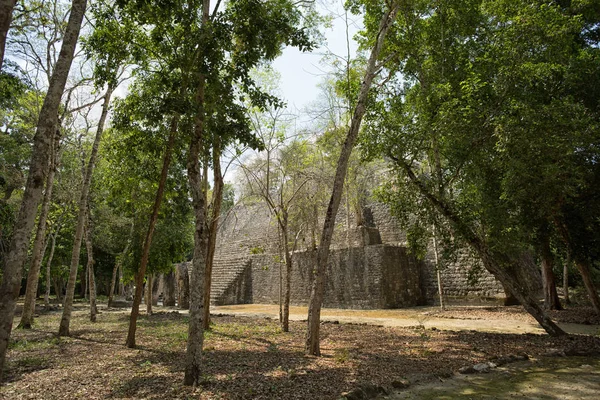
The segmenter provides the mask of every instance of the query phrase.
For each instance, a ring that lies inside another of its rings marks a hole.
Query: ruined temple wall
[[[445,296],[449,298],[500,298],[505,296],[504,291],[502,286],[498,280],[484,268],[480,260],[465,250],[459,254],[453,262],[447,263],[441,267],[441,278]],[[426,266],[421,272],[422,286],[426,297],[430,303],[439,303],[439,299],[437,279],[435,268],[435,256],[430,245],[430,250],[423,261]]]
[[[267,206],[260,202],[248,205],[238,206],[228,216],[220,230],[217,244],[216,263],[242,256],[252,257],[252,295],[254,303],[271,302],[272,296],[264,293],[276,293],[272,287],[279,287],[279,277],[274,259],[279,257],[277,226]],[[451,297],[504,297],[504,292],[499,282],[481,266],[480,262],[466,250],[455,259],[442,268],[442,279],[446,296]],[[368,207],[372,222],[379,232],[381,243],[401,247],[406,246],[406,236],[396,220],[391,214],[387,205],[380,203],[370,203]],[[419,265],[422,297],[430,304],[438,302],[438,293],[433,251],[430,245],[430,250],[423,261]],[[360,235],[356,235],[353,213],[350,219],[351,235],[347,235],[346,208],[341,206],[336,221],[336,225],[332,247],[334,253],[347,247],[349,237],[351,246],[361,246]],[[294,280],[292,301],[303,305],[310,296],[310,287],[307,275],[315,262],[306,256],[299,256],[306,267],[296,272],[299,276]],[[310,238],[301,238],[298,243],[298,250],[308,252]],[[369,273],[369,264],[365,264],[365,274]],[[340,260],[340,265],[348,265],[345,261]],[[361,293],[376,293],[372,290]],[[258,251],[263,253],[251,255]],[[355,260],[363,260],[360,256]],[[336,286],[333,280],[334,290]]]
[[[395,246],[376,245],[372,246],[333,250],[328,263],[324,303],[324,307],[366,309],[407,307],[422,304],[423,299],[419,276],[421,264],[405,253],[405,249]],[[271,255],[254,255],[252,259],[251,275],[252,285],[252,297],[250,301],[254,303],[277,303],[279,298],[279,260]],[[316,252],[312,251],[302,251],[294,254],[291,282],[291,303],[297,305],[306,305],[310,296]]]

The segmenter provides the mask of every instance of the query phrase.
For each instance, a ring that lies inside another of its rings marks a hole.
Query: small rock
[[[491,366],[487,363],[480,363],[482,364],[477,364],[473,366],[473,369],[477,372],[482,373],[486,373],[489,371],[490,367]]]
[[[391,386],[395,389],[404,389],[410,386],[410,382],[409,381],[404,379],[399,379],[401,380],[396,380],[391,383]]]
[[[437,331],[437,328],[435,327],[431,327],[432,332],[433,331]]]
[[[549,349],[544,355],[548,357],[564,357],[566,356],[565,352],[559,349]]]
[[[476,373],[475,368],[474,370],[473,366],[467,366],[459,369],[458,372],[461,374],[471,374]]]

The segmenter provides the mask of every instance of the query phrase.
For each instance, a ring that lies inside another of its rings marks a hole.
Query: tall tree
[[[61,336],[69,336],[69,329],[72,312],[77,273],[80,257],[81,246],[88,210],[89,194],[93,172],[108,112],[111,98],[114,88],[111,82],[105,92],[101,115],[98,124],[88,162],[86,167],[78,205],[78,214],[75,234],[72,251],[69,277],[58,334]]]
[[[48,171],[48,162],[52,139],[57,127],[60,101],[67,80],[87,3],[87,0],[73,0],[66,31],[63,40],[58,60],[50,81],[48,91],[41,110],[37,130],[34,139],[33,151],[26,185],[21,206],[14,230],[8,254],[6,258],[2,283],[0,287],[0,381],[2,374],[6,352],[8,345],[21,278],[21,271],[35,218],[36,211],[41,197],[44,184]]]
[[[295,212],[297,208],[309,206],[300,201],[311,180],[307,166],[309,144],[302,140],[294,140],[284,145],[281,141],[268,140],[271,135],[267,135],[262,156],[254,159],[246,165],[242,165],[248,189],[247,195],[258,197],[266,203],[278,226],[280,234],[279,245],[285,267],[285,273],[280,273],[280,287],[281,298],[280,303],[280,319],[281,327],[284,332],[289,332],[289,312],[291,293],[291,280],[293,260],[293,255],[297,245],[299,237],[307,221],[295,220],[302,215],[310,215],[310,210]],[[281,128],[276,120],[266,125],[276,132]]]
[[[394,21],[399,6],[398,2],[393,2],[389,7],[381,12],[378,28],[357,98],[352,118],[337,166],[332,193],[323,225],[323,230],[317,254],[316,269],[310,296],[305,350],[306,354],[320,355],[320,313],[324,295],[326,266],[328,261],[330,244],[332,239],[335,220],[341,199],[345,177],[347,172],[348,162],[353,148],[356,142],[369,97],[372,82],[378,72],[377,63],[387,33]]]
[[[143,282],[150,254],[150,247],[156,224],[158,218],[158,214],[165,190],[167,176],[177,133],[178,121],[179,117],[175,114],[172,118],[167,145],[164,155],[162,168],[155,199],[150,218],[148,228],[143,245],[141,262],[135,278],[136,288],[132,308],[126,345],[131,348],[134,348],[136,344],[135,340],[136,324],[142,297]],[[146,298],[146,303],[151,305],[152,297],[152,280],[148,278],[147,285],[149,288]]]
[[[59,132],[58,129],[50,151],[50,162],[45,191],[32,252],[33,254],[30,269],[28,273],[25,297],[21,319],[19,326],[25,329],[31,329],[33,323],[36,301],[40,270],[47,244],[46,231],[46,225],[52,198],[52,192],[57,161],[58,159]]]

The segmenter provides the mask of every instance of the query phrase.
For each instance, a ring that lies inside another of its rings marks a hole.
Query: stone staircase
[[[249,254],[238,255],[228,254],[219,254],[214,258],[211,286],[211,304],[216,305],[222,305],[227,303],[228,291],[236,285],[250,266],[251,259]]]

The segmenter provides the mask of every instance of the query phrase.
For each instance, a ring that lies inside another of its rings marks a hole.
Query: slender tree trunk
[[[119,286],[118,284],[119,289],[118,294],[119,292],[119,296],[125,296],[125,286],[123,280],[123,269],[122,262],[121,265],[119,267],[119,274],[118,272],[119,278]]]
[[[278,245],[279,255],[278,265],[279,279],[278,301],[279,309],[279,321],[282,326],[283,324],[283,307],[284,299],[283,292],[284,294],[283,273],[283,265],[281,260],[284,259],[283,252],[283,242],[281,230],[281,224],[278,224],[278,233],[279,247]]]
[[[40,272],[44,254],[47,246],[46,231],[47,220],[51,203],[56,160],[58,151],[59,135],[57,130],[50,151],[50,162],[49,171],[46,182],[46,188],[43,200],[37,228],[36,236],[33,247],[33,255],[30,269],[28,273],[25,297],[21,320],[19,326],[25,329],[31,329],[34,320],[34,316],[38,286]]]
[[[215,138],[213,149],[213,175],[214,185],[212,203],[212,209],[209,230],[209,237],[207,253],[206,266],[204,276],[204,290],[203,329],[207,330],[210,329],[210,300],[212,277],[212,271],[216,246],[218,226],[221,210],[224,183],[220,163],[221,162],[220,151],[221,143],[219,138]]]
[[[392,157],[399,166],[403,168],[410,180],[427,200],[432,203],[453,227],[478,254],[485,268],[499,280],[505,289],[511,293],[551,336],[560,336],[566,334],[545,313],[538,303],[534,294],[535,284],[529,275],[529,267],[533,262],[524,254],[518,257],[490,251],[485,241],[453,211],[447,202],[434,196],[423,183],[416,176],[409,165],[403,160]]]
[[[86,266],[85,268],[82,272],[82,280],[81,278],[82,286],[82,298],[86,300],[87,301],[89,301],[89,294],[89,267],[86,262]],[[84,237],[85,235],[85,230],[84,232]]]
[[[112,307],[113,300],[114,298],[114,294],[117,278],[118,268],[119,270],[120,264],[119,257],[117,257],[117,259],[113,268],[111,279],[111,285],[109,291],[108,299],[107,302],[107,306],[108,308]]]
[[[186,366],[184,380],[185,385],[198,385],[201,377],[203,337],[203,325],[201,320],[203,315],[203,289],[204,271],[206,263],[208,243],[208,235],[206,198],[202,188],[202,179],[200,171],[199,155],[201,150],[204,131],[204,112],[203,108],[204,96],[204,82],[201,82],[197,95],[201,109],[198,113],[194,135],[191,141],[188,156],[188,163],[187,167],[195,218],[194,244],[195,242],[190,281],[190,313],[188,333],[188,341],[186,355]]]
[[[150,315],[152,314],[153,292],[153,274],[147,274],[146,283],[146,291],[145,296],[146,312],[149,316]]]
[[[282,330],[284,332],[289,332],[289,315],[291,291],[291,281],[292,259],[292,255],[289,248],[288,227],[288,218],[287,211],[283,210],[282,228],[283,244],[285,259],[285,263],[286,269],[283,308],[283,312],[281,324]]]
[[[365,114],[369,91],[376,72],[376,62],[384,42],[385,37],[389,28],[392,24],[398,10],[398,4],[394,2],[391,9],[384,13],[379,25],[379,32],[374,46],[371,52],[364,78],[362,83],[346,140],[343,146],[337,166],[332,193],[324,222],[320,245],[318,249],[316,271],[312,286],[308,314],[308,321],[305,350],[307,354],[320,356],[320,316],[324,293],[326,267],[328,262],[329,252],[335,221],[341,198],[345,178],[351,153],[357,138],[362,119]]]
[[[547,234],[543,234],[542,241],[542,247],[541,251],[542,259],[541,267],[544,296],[544,307],[548,310],[560,310],[562,309],[556,288],[555,277],[553,271],[553,255],[550,246],[550,239]]]
[[[44,304],[46,309],[50,309],[50,303],[49,301],[51,285],[51,265],[53,258],[55,250],[56,244],[56,236],[57,238],[59,228],[57,226],[57,230],[52,234],[51,239],[51,247],[46,266],[46,278],[45,285],[46,289],[44,299]],[[57,294],[57,299],[61,298]]]
[[[567,251],[567,257],[563,267],[563,284],[564,300],[566,305],[570,304],[569,289],[569,268],[571,261],[571,256],[570,251]]]
[[[128,252],[130,247],[133,235],[134,229],[134,222],[132,221],[127,241],[125,247],[121,253],[117,258],[114,266],[111,280],[111,284],[108,298],[108,302],[107,306],[112,308],[112,305],[116,283],[117,276],[117,272],[121,272],[122,263]],[[122,272],[119,275],[119,285],[122,285]],[[120,294],[122,296],[122,290]]]
[[[190,142],[187,163],[187,170],[195,220],[193,262],[190,280],[190,303],[188,337],[186,353],[186,363],[184,379],[184,385],[195,386],[200,383],[202,364],[203,328],[202,320],[204,268],[207,256],[208,235],[206,193],[202,191],[201,167],[199,161],[199,157],[205,141],[205,110],[204,106],[205,96],[206,77],[201,73],[195,97],[198,109],[195,117],[194,128]],[[202,29],[208,29],[210,0],[203,0],[202,7]],[[200,55],[199,63],[204,63],[204,56]]]
[[[179,308],[184,309],[189,309],[189,277],[190,275],[187,267],[185,263],[182,263],[177,265],[176,273],[177,277],[178,295],[178,304]]]
[[[71,259],[69,279],[67,285],[67,290],[64,302],[63,312],[58,332],[59,336],[69,336],[69,330],[74,298],[77,273],[80,257],[81,245],[88,207],[89,193],[95,163],[106,120],[108,113],[113,87],[109,86],[104,97],[104,102],[89,160],[87,166],[80,197],[77,224],[75,232],[74,240]]]
[[[48,173],[48,162],[52,140],[57,128],[59,106],[73,58],[74,52],[86,7],[86,0],[73,0],[72,6],[58,59],[51,79],[49,83],[49,88],[40,112],[37,129],[33,141],[32,158],[30,163],[28,176],[19,214],[14,226],[13,235],[5,261],[3,279],[0,288],[0,381],[1,381],[6,353],[14,316],[16,300],[18,296],[21,280],[22,269],[35,220],[36,211],[40,201],[45,180]]]
[[[583,279],[583,281],[591,303],[596,313],[600,315],[600,299],[598,295],[597,289],[592,279],[589,265],[586,261],[575,259],[575,264]]]
[[[95,282],[94,267],[95,261],[93,257],[92,230],[90,211],[88,208],[88,212],[86,217],[85,238],[87,257],[87,263],[89,295],[90,311],[90,322],[96,322],[96,317],[98,312],[96,302],[96,288]]]
[[[136,347],[135,339],[136,327],[142,295],[143,287],[143,281],[147,266],[152,238],[164,192],[170,163],[178,127],[179,116],[174,116],[172,119],[168,141],[163,160],[162,170],[149,224],[143,247],[140,266],[136,274],[135,287],[135,291],[126,343],[127,347],[132,348]],[[152,303],[150,298],[149,303]]]
[[[433,242],[435,262],[436,275],[437,279],[438,291],[441,311],[445,310],[444,294],[444,290],[441,277],[441,271],[439,259],[439,252],[437,240],[437,230],[435,224],[433,224]]]
[[[55,290],[55,292],[57,296],[57,299],[58,303],[62,305],[64,300],[62,294],[62,283],[60,279],[61,278],[55,277],[57,278],[53,279],[52,280]]]
[[[13,10],[17,0],[0,0],[0,69],[2,69],[5,52],[5,47],[8,33],[12,19]]]

